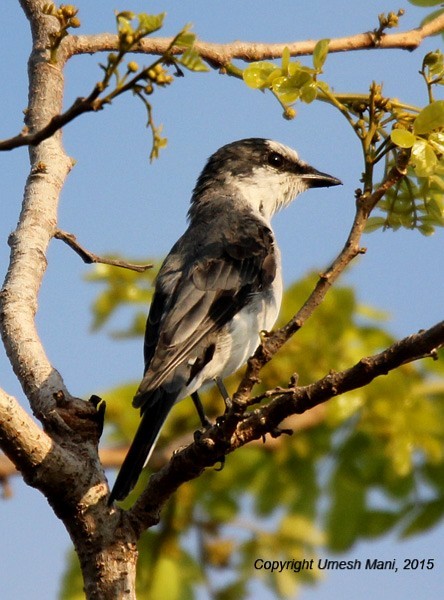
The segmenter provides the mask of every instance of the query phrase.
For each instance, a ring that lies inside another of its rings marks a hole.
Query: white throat
[[[261,167],[253,170],[253,175],[243,178],[229,178],[228,183],[237,190],[239,196],[245,200],[255,213],[260,213],[268,223],[274,214],[279,210],[292,202],[298,194],[305,190],[306,186],[303,181],[281,173],[276,173],[271,167]]]

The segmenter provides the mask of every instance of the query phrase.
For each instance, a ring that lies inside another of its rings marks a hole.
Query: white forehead
[[[269,151],[274,151],[279,153],[288,158],[292,161],[299,161],[299,156],[295,150],[283,144],[273,140],[267,140],[267,144],[271,150]]]

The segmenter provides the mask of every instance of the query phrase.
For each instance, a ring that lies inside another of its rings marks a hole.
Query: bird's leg
[[[199,396],[197,392],[192,392],[191,397],[198,413],[203,429],[208,429],[213,426],[210,421],[206,416],[201,402]],[[202,430],[194,431],[194,440],[199,441],[204,433]],[[215,470],[219,471],[222,470],[225,462],[225,456],[222,456],[219,460],[221,466]]]
[[[231,408],[232,404],[232,401],[224,384],[221,378],[219,377],[215,377],[215,382],[223,399],[225,404],[226,410],[227,411]]]
[[[197,392],[193,392],[191,395],[194,404],[200,419],[202,426],[207,429],[207,428],[211,427],[211,423],[205,414],[204,409]]]

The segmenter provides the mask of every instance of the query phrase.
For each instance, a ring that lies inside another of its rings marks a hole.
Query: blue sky
[[[145,110],[133,97],[123,98],[99,114],[87,115],[67,126],[63,137],[67,151],[77,161],[64,190],[60,207],[60,227],[77,234],[79,241],[96,253],[114,252],[132,257],[163,256],[183,231],[191,189],[207,157],[218,147],[235,139],[252,136],[273,138],[296,148],[301,156],[316,167],[340,178],[345,184],[339,188],[312,190],[275,219],[275,228],[283,256],[285,281],[289,283],[313,269],[321,271],[339,251],[350,226],[354,210],[354,191],[359,185],[361,167],[358,141],[345,122],[329,107],[321,103],[298,107],[298,117],[292,122],[285,121],[274,99],[219,74],[188,74],[169,88],[153,95],[156,123],[162,123],[170,144],[156,163],[149,165],[150,136],[144,128]],[[250,0],[134,1],[78,0],[83,33],[114,31],[114,9],[168,13],[162,35],[173,35],[190,21],[201,40],[224,42],[243,40],[277,42],[351,35],[377,27],[377,13],[406,8],[401,29],[417,26],[426,12],[403,1],[350,2],[335,0],[327,4],[322,0],[306,2]],[[39,301],[38,326],[49,356],[73,393],[85,397],[127,380],[137,380],[142,372],[141,340],[115,343],[103,332],[90,335],[90,307],[97,289],[83,280],[89,269],[66,246],[55,240],[50,247],[48,269]],[[355,286],[360,300],[388,312],[391,332],[400,337],[429,326],[442,318],[444,282],[437,274],[442,261],[443,231],[427,239],[415,232],[377,233],[366,237],[367,254],[359,259],[341,280]],[[23,485],[18,478],[13,481],[14,498],[0,504],[0,574],[3,598],[35,600],[55,598],[70,541],[61,523],[57,521],[39,493]],[[348,598],[373,599],[377,587],[379,599],[422,598],[437,596],[443,568],[444,525],[428,534],[400,544],[393,536],[371,544],[359,544],[346,558],[396,558],[401,565],[404,558],[436,558],[437,565],[434,571],[386,573],[350,572],[329,573],[323,585],[302,591],[301,600],[331,599],[331,589],[344,600]],[[373,79],[384,83],[384,92],[414,104],[424,104],[427,98],[418,73],[424,53],[441,45],[441,38],[433,38],[414,54],[399,50],[330,55],[325,66],[325,78],[336,91],[365,92]],[[4,3],[0,25],[1,137],[8,137],[20,130],[27,101],[26,61],[30,46],[29,28],[17,2]],[[3,275],[8,259],[7,236],[16,225],[28,164],[26,148],[0,156],[3,203],[0,230],[0,267]],[[66,106],[77,96],[87,94],[99,76],[98,57],[74,58],[67,67]],[[0,386],[23,400],[23,396],[2,350],[0,357]]]

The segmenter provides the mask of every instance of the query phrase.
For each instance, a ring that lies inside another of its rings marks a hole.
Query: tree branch
[[[63,127],[82,114],[99,110],[103,108],[103,103],[96,104],[97,95],[94,92],[85,98],[77,98],[72,105],[72,106],[62,113],[55,115],[40,129],[30,132],[26,126],[21,133],[11,138],[0,141],[0,151],[7,151],[24,146],[34,146],[49,138]]]
[[[124,268],[138,272],[143,272],[153,267],[153,264],[148,264],[142,265],[130,263],[117,259],[113,259],[99,256],[87,250],[78,243],[76,238],[73,234],[57,229],[54,234],[54,237],[64,242],[76,252],[86,264],[97,263],[104,264]]]
[[[193,47],[203,59],[213,66],[223,67],[235,59],[243,60],[247,62],[280,58],[285,48],[289,49],[291,56],[312,55],[318,39],[283,43],[267,44],[244,41],[240,41],[224,44],[196,41]],[[370,49],[402,49],[411,51],[419,47],[425,38],[441,32],[444,28],[444,15],[440,15],[423,26],[403,32],[388,34],[384,34],[376,40],[374,32],[367,32],[345,37],[331,39],[329,46],[329,53],[343,52]],[[71,36],[64,41],[67,55],[86,54],[107,51],[114,51],[118,49],[118,40],[117,35],[109,34],[99,34],[95,35],[87,35]],[[134,50],[135,53],[153,54],[157,55],[165,52],[173,38],[144,38]],[[184,50],[180,48],[174,48],[173,53],[180,54]]]
[[[5,348],[15,373],[31,403],[34,412],[42,421],[55,407],[54,394],[61,391],[68,397],[62,378],[49,361],[38,334],[35,324],[38,292],[46,269],[46,252],[57,222],[57,210],[60,191],[73,163],[63,151],[60,131],[34,149],[30,148],[31,170],[25,186],[22,208],[17,228],[10,236],[9,243],[11,248],[10,261],[3,288],[0,294],[0,328]],[[51,65],[47,62],[47,35],[54,23],[42,13],[42,1],[21,0],[22,5],[30,21],[33,43],[33,51],[29,60],[29,97],[25,123],[31,132],[42,130],[49,117],[60,112],[63,98],[63,64]]]
[[[215,465],[222,457],[268,433],[274,436],[279,434],[278,426],[283,420],[291,415],[300,414],[333,398],[348,391],[365,386],[379,376],[384,375],[406,363],[418,360],[428,356],[436,358],[437,349],[444,347],[444,321],[432,327],[398,341],[379,354],[363,358],[351,368],[337,373],[330,373],[313,384],[284,391],[265,406],[245,414],[233,413],[229,414],[186,448],[176,453],[165,467],[151,476],[146,489],[128,512],[129,517],[139,536],[142,531],[158,522],[161,509],[166,500],[184,483],[198,477],[205,468]]]
[[[66,455],[53,441],[35,422],[31,417],[19,404],[17,400],[0,388],[0,446],[10,461],[4,459],[0,461],[0,479],[4,479],[8,474],[6,467],[11,471],[16,469],[21,472],[26,482],[37,487],[36,481],[50,480],[54,486],[53,472],[67,474]]]

